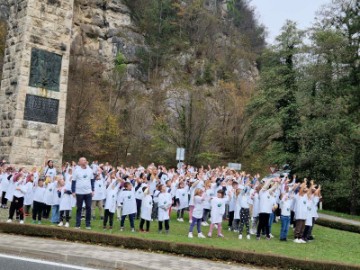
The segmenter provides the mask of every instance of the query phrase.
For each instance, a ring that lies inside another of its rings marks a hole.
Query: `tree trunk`
[[[357,214],[359,198],[358,199],[359,192],[360,172],[360,144],[356,143],[355,151],[354,155],[353,172],[352,178],[351,181],[351,188],[350,209],[350,213],[351,215],[355,215]]]

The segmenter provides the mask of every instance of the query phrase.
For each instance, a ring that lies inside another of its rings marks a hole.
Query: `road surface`
[[[69,265],[65,264],[49,262],[45,261],[28,258],[19,257],[15,256],[11,256],[3,254],[0,254],[0,269],[3,270],[39,270],[94,270],[96,269]]]

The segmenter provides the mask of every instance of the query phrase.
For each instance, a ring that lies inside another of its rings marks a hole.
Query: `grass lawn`
[[[100,232],[150,239],[162,240],[166,241],[188,243],[213,246],[221,248],[249,251],[271,254],[277,254],[296,258],[327,261],[333,261],[360,265],[360,234],[341,231],[315,225],[313,233],[316,240],[306,244],[296,244],[292,242],[293,236],[293,232],[290,228],[288,242],[280,242],[279,238],[280,224],[278,223],[273,225],[272,232],[275,238],[270,241],[262,239],[258,242],[253,235],[251,240],[238,240],[238,236],[236,233],[227,231],[226,221],[223,224],[223,233],[226,237],[222,239],[216,237],[216,232],[214,229],[213,238],[199,239],[196,236],[196,228],[194,231],[194,238],[190,240],[187,236],[189,226],[188,222],[181,223],[176,220],[175,214],[173,211],[170,226],[170,235],[158,234],[156,221],[151,223],[150,233],[130,233],[130,228],[129,221],[126,219],[124,232],[120,232],[120,222],[116,220],[112,231],[102,229],[102,222],[97,214],[97,220],[92,220],[92,230]],[[202,227],[204,234],[207,234],[209,227]],[[140,222],[136,219],[135,227],[137,230]],[[43,225],[49,225],[49,221],[43,221]],[[71,226],[74,227],[74,217],[71,221]],[[31,223],[30,218],[27,218],[26,223]],[[82,221],[82,229],[86,225]],[[75,218],[75,211],[73,214]]]
[[[353,220],[360,221],[360,216],[347,214],[345,213],[336,212],[327,210],[319,210],[319,213],[321,213],[334,216],[342,218],[349,219]]]

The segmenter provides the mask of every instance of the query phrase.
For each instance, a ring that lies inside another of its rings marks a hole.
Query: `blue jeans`
[[[281,215],[281,224],[280,239],[285,239],[287,238],[290,222],[290,216],[285,216]]]
[[[128,215],[129,217],[130,225],[132,229],[134,229],[134,225],[135,213],[134,214],[130,214]],[[122,215],[121,220],[121,224],[119,225],[123,228],[124,227],[124,223],[125,221],[126,215]]]
[[[190,226],[189,232],[193,233],[191,232],[193,232],[193,227],[194,229],[195,225],[197,225],[197,229],[198,233],[201,233],[201,226],[202,218],[198,218],[200,219],[193,217],[192,218],[192,222]]]
[[[54,223],[58,223],[60,222],[60,218],[59,205],[54,205],[52,206],[51,215],[51,222]]]
[[[269,234],[271,234],[272,226],[272,225],[274,221],[275,215],[273,211],[271,214],[270,212],[269,222],[268,226],[269,224]]]
[[[82,210],[83,202],[85,202],[86,216],[86,227],[90,227],[91,225],[91,210],[92,198],[92,194],[90,193],[88,194],[76,194],[76,203],[77,207],[76,214],[76,227],[80,227],[81,223],[81,214]]]

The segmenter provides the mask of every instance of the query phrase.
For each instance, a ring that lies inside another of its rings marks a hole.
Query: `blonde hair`
[[[211,182],[212,184],[211,180],[206,180],[205,183],[205,188],[211,188]]]
[[[200,196],[203,192],[203,190],[199,188],[197,188],[194,193],[194,196]]]

